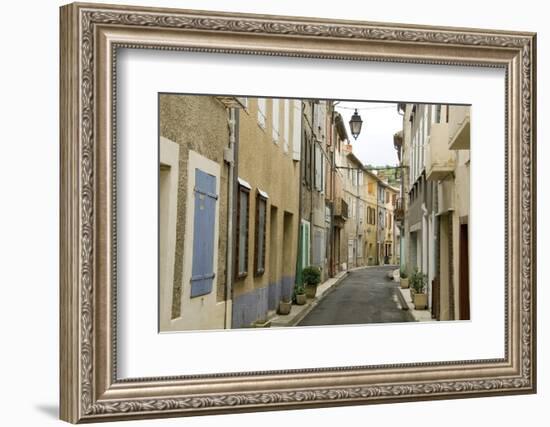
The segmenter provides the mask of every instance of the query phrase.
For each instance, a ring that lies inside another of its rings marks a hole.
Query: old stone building
[[[317,266],[321,271],[322,281],[329,277],[328,260],[327,253],[330,247],[329,239],[331,230],[330,205],[326,203],[327,193],[327,175],[331,172],[328,129],[331,107],[331,103],[323,100],[303,100],[303,106],[302,153],[300,203],[301,220],[300,225],[300,255],[298,261],[298,282],[301,282],[301,270],[308,266]]]

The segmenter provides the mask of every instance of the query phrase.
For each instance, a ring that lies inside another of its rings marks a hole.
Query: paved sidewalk
[[[349,274],[349,271],[343,271],[333,278],[328,279],[317,287],[316,297],[313,299],[308,299],[305,305],[300,305],[292,304],[290,313],[287,315],[280,315],[275,312],[274,317],[269,319],[271,322],[271,327],[279,327],[294,326],[298,323],[329,293]]]
[[[416,310],[412,301],[409,288],[404,289],[402,288],[398,288],[407,304],[410,313],[416,321],[422,322],[435,321],[435,319],[432,319],[431,314],[429,310]]]

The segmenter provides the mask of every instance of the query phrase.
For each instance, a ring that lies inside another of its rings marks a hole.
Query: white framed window
[[[286,154],[289,150],[290,130],[290,100],[286,99],[283,102],[283,149]]]
[[[324,188],[324,164],[323,153],[322,148],[316,142],[314,146],[315,157],[314,162],[315,160],[315,180],[314,184],[317,191],[323,192]]]

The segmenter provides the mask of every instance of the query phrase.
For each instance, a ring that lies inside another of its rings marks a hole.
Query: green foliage
[[[319,268],[315,266],[310,266],[308,267],[307,267],[302,270],[302,274],[303,282],[307,285],[315,285],[315,286],[319,284],[321,279],[321,273]]]
[[[408,277],[406,272],[405,269],[401,269],[400,272],[400,278],[402,279],[406,279]]]
[[[419,271],[416,267],[413,273],[410,278],[410,287],[413,288],[416,293],[423,293],[425,290],[427,286],[427,276]]]
[[[296,295],[301,295],[305,294],[305,288],[301,285],[296,285],[294,291]]]

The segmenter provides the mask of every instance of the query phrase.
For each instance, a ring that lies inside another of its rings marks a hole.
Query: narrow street
[[[297,326],[311,326],[375,323],[400,322],[415,321],[409,311],[400,309],[395,292],[399,292],[399,284],[387,279],[387,273],[395,269],[395,266],[377,266],[351,271],[348,276],[311,311]]]

